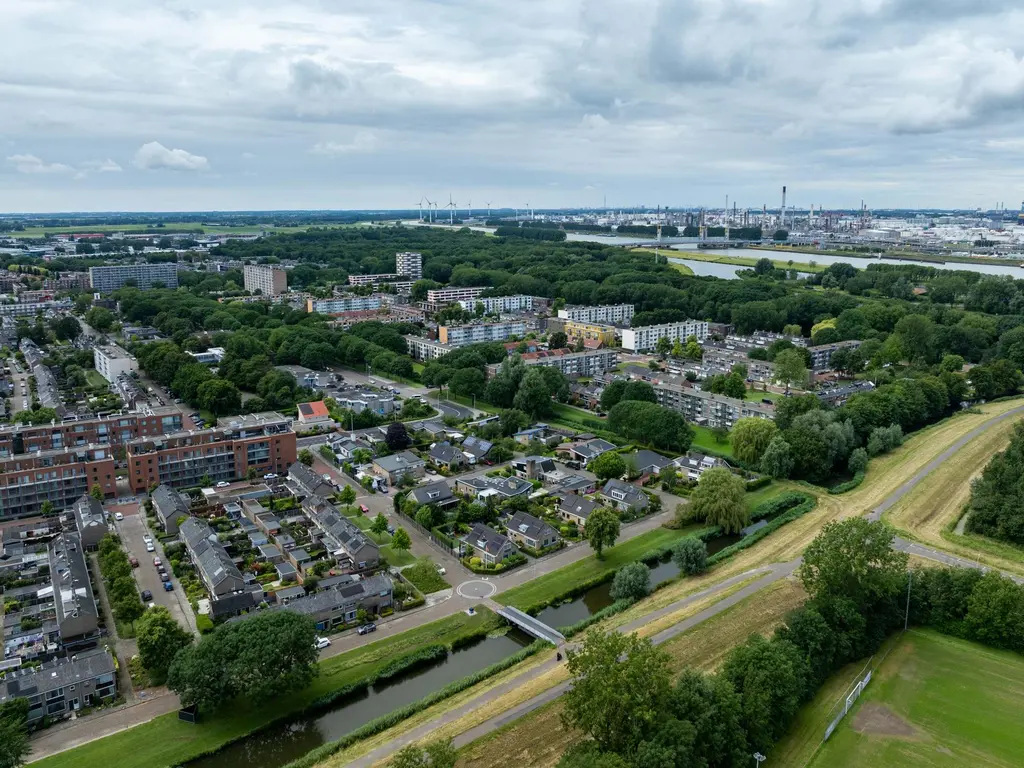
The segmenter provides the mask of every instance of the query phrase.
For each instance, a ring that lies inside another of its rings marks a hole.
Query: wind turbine
[[[468,219],[472,219],[472,201],[470,200],[467,206],[467,217]]]
[[[486,202],[487,208],[487,218],[490,219],[491,217],[491,202]]]
[[[450,210],[450,226],[454,226],[454,214],[457,203],[453,202],[451,195],[450,196],[449,204],[447,206]]]
[[[534,219],[534,214],[529,202],[526,202],[526,207],[529,212],[530,221]]]
[[[421,199],[418,204],[419,208],[419,221],[422,222],[423,220],[423,212],[422,208],[424,200],[425,199],[421,197]],[[428,208],[429,206],[429,201],[428,203]]]

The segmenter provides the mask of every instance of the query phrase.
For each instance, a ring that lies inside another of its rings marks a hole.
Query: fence
[[[841,721],[846,716],[853,705],[872,678],[872,672],[870,669],[863,679],[858,681],[851,692],[847,696],[843,708],[826,729],[823,741],[827,741]]]

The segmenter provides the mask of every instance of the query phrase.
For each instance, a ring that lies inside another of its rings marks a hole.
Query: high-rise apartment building
[[[475,312],[477,304],[483,304],[485,313],[492,314],[523,312],[532,310],[536,303],[534,297],[525,295],[514,295],[510,296],[490,297],[478,297],[471,299],[465,299],[458,302],[463,309],[469,312]]]
[[[400,275],[408,277],[414,280],[418,280],[422,278],[422,254],[417,252],[400,252],[396,254],[396,272]]]
[[[177,264],[172,263],[160,263],[156,264],[123,264],[119,265],[91,267],[89,271],[92,290],[101,293],[108,293],[123,287],[130,281],[136,287],[143,290],[153,288],[156,283],[167,288],[178,288]]]
[[[709,334],[707,321],[688,320],[680,322],[626,329],[622,330],[622,348],[634,352],[644,352],[654,349],[660,338],[667,338],[671,344],[678,340],[684,344],[689,336],[695,336],[699,342],[707,339]]]
[[[438,329],[440,342],[455,347],[478,343],[504,341],[513,336],[524,336],[526,332],[525,323],[518,321],[513,322],[472,324],[453,326],[442,326]]]
[[[311,298],[307,300],[307,312],[329,315],[336,315],[347,312],[377,310],[382,307],[382,299],[378,296],[340,296],[335,298],[325,299],[315,299]]]
[[[628,325],[634,314],[634,306],[630,304],[620,304],[616,305],[588,306],[568,306],[557,311],[558,317],[571,321],[587,323],[598,323]]]
[[[251,293],[259,292],[264,296],[276,296],[287,291],[287,273],[283,268],[271,265],[264,265],[246,264],[243,271],[245,289]]]

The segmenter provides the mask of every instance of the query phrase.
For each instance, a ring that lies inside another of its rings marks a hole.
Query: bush
[[[402,576],[421,592],[427,594],[450,588],[449,584],[441,577],[433,563],[427,560],[422,560],[414,565],[402,570]]]
[[[767,486],[774,480],[769,476],[761,476],[746,482],[746,491],[751,492]]]
[[[696,575],[706,570],[708,555],[705,542],[695,537],[687,537],[676,543],[672,549],[672,559],[684,575]]]
[[[859,472],[850,480],[836,485],[828,489],[828,493],[832,495],[837,495],[845,493],[854,489],[860,485],[863,481],[865,476],[865,472]]]
[[[635,601],[644,597],[650,592],[650,569],[643,562],[634,562],[626,565],[619,569],[615,574],[610,592],[612,599],[617,601],[627,599]]]
[[[707,563],[709,567],[730,557],[736,553],[752,546],[784,525],[795,520],[814,509],[816,505],[816,498],[802,494],[797,494],[806,498],[802,503],[777,517],[764,527],[745,537],[740,541],[723,549],[709,558]]]

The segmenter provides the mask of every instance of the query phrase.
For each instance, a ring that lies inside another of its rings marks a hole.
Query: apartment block
[[[569,341],[572,346],[582,342],[584,347],[592,349],[615,346],[616,340],[616,326],[572,321],[567,321],[564,325],[564,331]]]
[[[665,337],[672,343],[678,340],[684,344],[689,336],[695,336],[700,343],[709,337],[708,321],[687,320],[681,322],[627,329],[622,330],[622,348],[634,352],[644,352],[654,349],[659,339]]]
[[[46,662],[41,666],[9,670],[0,682],[0,705],[19,698],[26,698],[29,705],[27,723],[32,726],[46,718],[50,720],[58,719],[82,709],[97,706],[105,701],[111,701],[117,697],[116,663],[107,649],[94,649],[66,658],[56,658]]]
[[[110,447],[89,445],[76,448],[45,451],[0,458],[0,520],[37,515],[44,501],[49,501],[57,510],[71,507],[80,496],[89,492],[95,486],[99,486],[106,497],[116,495],[115,461]]]
[[[383,306],[380,296],[345,296],[326,299],[308,299],[306,308],[307,312],[328,315],[338,315],[349,312],[378,310]]]
[[[195,487],[206,477],[213,483],[244,478],[251,467],[259,476],[268,473],[284,474],[297,457],[296,439],[291,419],[274,412],[219,418],[217,427],[209,430],[182,432],[161,437],[135,440],[125,445],[130,484],[134,492],[143,492],[155,484],[164,483],[173,487]]]
[[[367,285],[371,286],[374,290],[378,290],[386,286],[392,288],[396,294],[409,294],[415,281],[402,279],[404,276],[393,273],[385,274],[361,275],[349,275],[348,280],[349,284],[353,286],[363,286]]]
[[[452,351],[455,347],[438,341],[412,336],[404,336],[406,341],[410,356],[414,359],[420,361],[428,361],[435,360]]]
[[[276,296],[287,291],[287,272],[279,266],[246,264],[243,271],[245,289],[251,293],[259,292],[264,296]]]
[[[533,296],[519,295],[510,296],[492,297],[461,300],[457,303],[465,310],[469,312],[475,312],[477,304],[483,304],[485,313],[490,314],[510,313],[532,311],[535,306],[535,300]]]
[[[830,370],[832,353],[840,349],[849,349],[858,348],[861,344],[861,340],[848,340],[829,344],[813,346],[808,346],[807,349],[811,356],[811,364],[812,370],[816,372],[821,371]]]
[[[653,387],[659,404],[681,412],[687,421],[698,425],[712,428],[719,427],[731,429],[739,418],[750,417],[774,419],[774,408],[759,401],[737,399],[668,383],[654,383]]]
[[[113,344],[94,347],[94,367],[107,381],[113,383],[120,375],[130,375],[133,371],[137,371],[139,367],[136,358],[119,346]]]
[[[422,254],[417,252],[398,252],[396,255],[396,272],[400,275],[410,278],[414,280],[418,280],[422,278]]]
[[[62,300],[58,301],[50,301],[23,303],[7,304],[0,304],[0,316],[15,317],[33,317],[41,313],[60,310],[66,310],[72,308],[72,302],[68,300]]]
[[[183,427],[182,413],[175,408],[169,406],[157,408],[147,408],[137,413],[123,414],[94,419],[72,420],[46,425],[0,425],[0,460],[14,455],[77,448],[93,445],[119,445],[140,437],[168,434],[181,431]]]
[[[605,350],[586,351],[577,353],[566,350],[560,350],[540,351],[521,355],[523,361],[527,366],[536,365],[558,368],[563,374],[570,378],[591,377],[602,374],[614,368],[617,363],[618,353],[616,349],[603,349]],[[488,366],[489,375],[493,375],[499,368],[500,364]]]
[[[585,306],[568,306],[558,311],[558,317],[570,321],[586,323],[598,323],[622,325],[628,325],[634,314],[634,306],[629,304],[619,304],[617,305]]]
[[[441,289],[428,290],[424,309],[429,312],[436,312],[448,305],[477,298],[487,289],[483,287],[450,287]]]
[[[168,263],[158,264],[131,264],[91,267],[89,271],[92,291],[103,293],[111,292],[123,287],[130,281],[141,290],[153,288],[156,282],[167,288],[178,288],[177,264]]]
[[[704,353],[701,361],[694,364],[703,377],[729,374],[735,365],[744,365],[748,371],[747,378],[752,381],[763,382],[770,382],[774,380],[774,363],[749,358],[745,352],[722,345],[704,344],[703,349]]]
[[[439,326],[439,340],[443,343],[456,347],[485,342],[504,341],[513,336],[523,336],[526,332],[526,325],[522,322],[516,322],[489,323],[473,324],[454,326]]]

